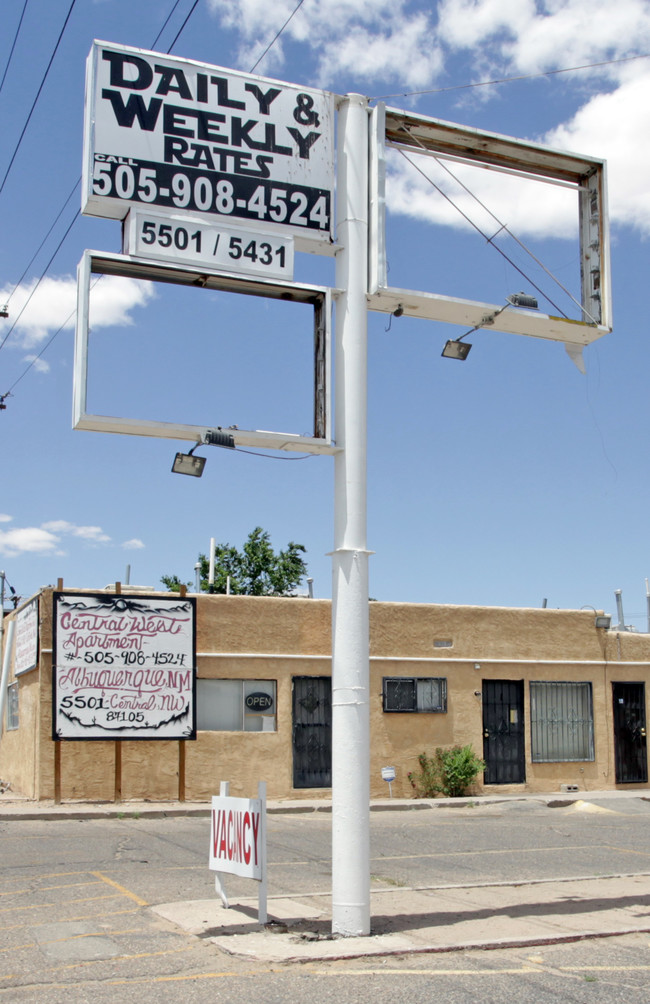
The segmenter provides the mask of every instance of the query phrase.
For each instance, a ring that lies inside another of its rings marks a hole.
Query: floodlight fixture
[[[191,451],[187,454],[177,452],[171,469],[173,473],[183,474],[201,478],[207,458],[199,456],[194,456]]]
[[[518,293],[512,294],[506,297],[510,305],[517,307],[534,309],[538,309],[538,300],[533,296],[520,292]]]
[[[235,448],[234,436],[229,432],[225,432],[220,428],[215,430],[207,430],[204,435],[203,440],[203,444],[218,446],[233,449]]]
[[[611,629],[611,615],[605,614],[596,614],[595,619],[595,628],[601,628],[607,630]]]
[[[538,309],[538,302],[536,298],[522,292],[506,296],[506,303],[499,309],[489,314],[484,315],[480,323],[467,331],[456,340],[447,340],[442,353],[443,357],[464,361],[467,357],[472,346],[460,340],[484,326],[493,324],[495,319],[510,306]]]
[[[470,343],[461,342],[459,338],[458,340],[448,340],[445,345],[441,354],[443,357],[463,361],[466,359],[472,347]]]

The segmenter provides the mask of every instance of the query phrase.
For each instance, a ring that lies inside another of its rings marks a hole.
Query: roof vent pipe
[[[615,592],[618,620],[617,629],[622,631],[626,630],[624,619],[622,600],[622,590],[618,589]]]

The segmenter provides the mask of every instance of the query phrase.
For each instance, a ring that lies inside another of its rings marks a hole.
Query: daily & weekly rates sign
[[[295,233],[329,239],[332,229],[333,159],[333,95],[230,70],[137,49],[95,41],[89,57],[86,96],[82,212],[122,220],[132,204],[149,205],[262,224],[281,224]]]
[[[195,603],[193,597],[169,599],[137,595],[79,594],[54,592],[53,734],[54,739],[192,739],[196,737],[195,716]]]

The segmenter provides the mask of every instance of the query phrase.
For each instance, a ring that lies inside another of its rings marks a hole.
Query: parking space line
[[[140,906],[149,906],[148,902],[118,883],[98,871],[90,873],[116,889],[124,895],[134,901]]]

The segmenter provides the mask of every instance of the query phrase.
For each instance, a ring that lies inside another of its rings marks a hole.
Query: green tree
[[[307,552],[304,546],[290,541],[286,549],[276,553],[271,545],[269,533],[257,526],[249,535],[241,551],[229,544],[218,544],[215,549],[214,593],[226,593],[228,577],[230,580],[230,593],[238,595],[275,596],[284,596],[293,592],[307,572],[307,565],[302,555]],[[201,553],[198,558],[200,565],[200,586],[202,591],[209,591],[209,557]],[[179,591],[181,582],[177,575],[163,575],[160,580],[169,591]],[[193,584],[188,582],[187,586],[191,588]]]

